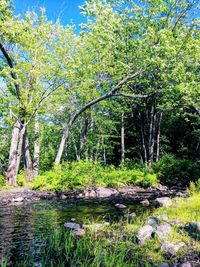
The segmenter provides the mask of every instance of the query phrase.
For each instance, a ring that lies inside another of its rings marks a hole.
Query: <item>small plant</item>
[[[2,188],[5,184],[5,179],[2,174],[1,176],[0,174],[0,188]]]

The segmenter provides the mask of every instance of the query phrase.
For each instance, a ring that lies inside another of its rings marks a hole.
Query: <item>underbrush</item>
[[[200,161],[194,161],[189,159],[185,159],[176,157],[173,155],[169,154],[165,154],[158,162],[154,163],[152,167],[154,172],[157,174],[159,179],[161,183],[169,185],[177,185],[177,183],[188,186],[190,181],[195,181],[199,178],[200,172]]]
[[[96,163],[87,161],[82,161],[78,162],[63,163],[65,164],[55,166],[52,170],[45,172],[39,176],[34,179],[33,186],[34,189],[45,190],[59,191],[66,190],[72,190],[83,189],[87,187],[97,186],[101,186],[118,187],[128,185],[140,185],[146,187],[157,183],[158,182],[156,174],[153,173],[149,170],[144,171],[133,169],[129,169],[125,167],[119,167],[117,168],[111,165],[106,166],[102,166],[100,163]]]

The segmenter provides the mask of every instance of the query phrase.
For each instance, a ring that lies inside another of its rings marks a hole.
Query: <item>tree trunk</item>
[[[96,148],[95,158],[95,162],[99,161],[98,160],[99,154],[100,140],[101,139],[99,136]]]
[[[33,168],[30,152],[29,142],[28,137],[26,131],[25,132],[23,136],[23,147],[22,145],[23,151],[24,163],[25,175],[27,182],[30,182],[32,180],[33,176]]]
[[[64,130],[64,131],[60,144],[57,154],[55,161],[56,164],[60,164],[63,153],[65,146],[65,145],[69,138],[69,126],[67,125]]]
[[[18,146],[17,150],[16,165],[16,181],[17,179],[17,175],[19,170],[21,159],[22,150],[23,140],[24,135],[25,131],[25,127],[22,127],[22,128],[19,134]]]
[[[148,151],[148,166],[151,166],[152,165],[153,153],[152,149],[153,147],[153,143],[154,135],[153,137],[154,125],[154,108],[155,110],[154,103],[151,108],[150,117],[149,133]]]
[[[103,152],[103,161],[105,165],[107,164],[106,151],[105,142],[104,144],[104,139],[102,136],[102,140]]]
[[[34,151],[33,168],[33,177],[34,177],[38,176],[39,172],[39,165],[40,155],[40,151],[39,134],[39,122],[37,116],[35,119],[35,134],[34,147]]]
[[[17,161],[17,153],[18,145],[19,141],[20,131],[21,126],[19,121],[17,121],[14,125],[12,132],[11,143],[10,148],[8,165],[8,169],[6,173],[6,180],[8,185],[16,186],[17,184],[17,175],[16,175],[18,171],[16,163]]]
[[[124,112],[122,113],[121,122],[121,163],[124,164],[125,158],[125,134],[124,119]]]
[[[156,162],[158,162],[160,157],[160,137],[161,129],[161,125],[163,114],[163,112],[161,112],[159,117],[158,126],[157,137],[157,141],[156,156]]]

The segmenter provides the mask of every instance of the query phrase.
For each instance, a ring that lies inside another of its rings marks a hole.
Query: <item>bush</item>
[[[2,188],[5,184],[5,179],[3,175],[0,175],[0,188]]]
[[[181,183],[183,185],[188,185],[191,180],[196,181],[198,178],[200,170],[200,166],[199,163],[188,159],[181,159],[169,154],[164,155],[161,160],[153,165],[153,169],[155,173],[157,173],[158,177],[161,182],[162,183],[170,185],[177,185],[177,183]]]
[[[64,190],[72,190],[83,189],[87,187],[98,186],[103,186],[118,187],[128,185],[136,185],[149,186],[153,184],[157,183],[157,177],[155,174],[138,170],[130,169],[123,167],[117,168],[111,165],[107,166],[103,166],[99,163],[96,163],[88,161],[80,161],[78,162],[73,162],[67,163],[60,165],[55,166],[52,170],[46,172],[34,179],[33,188],[43,190],[61,191]]]

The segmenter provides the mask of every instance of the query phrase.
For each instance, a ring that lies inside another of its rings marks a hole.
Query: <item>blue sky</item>
[[[27,10],[31,10],[34,8],[37,12],[41,6],[46,8],[46,12],[48,19],[54,21],[59,17],[61,22],[65,25],[70,23],[72,21],[77,25],[84,21],[84,19],[82,15],[80,15],[80,11],[78,7],[79,6],[81,5],[86,1],[82,0],[14,0],[15,12],[15,14],[20,14],[24,15]]]

